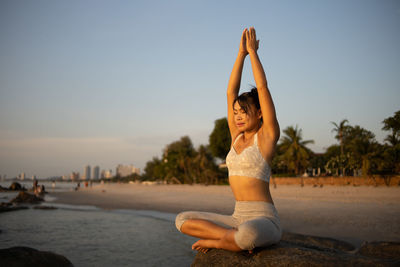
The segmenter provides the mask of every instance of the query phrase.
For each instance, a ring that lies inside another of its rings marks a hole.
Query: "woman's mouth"
[[[237,127],[243,127],[244,125],[244,123],[237,123],[237,125],[236,123]]]

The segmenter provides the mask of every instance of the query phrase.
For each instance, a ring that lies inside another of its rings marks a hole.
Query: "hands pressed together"
[[[239,51],[240,53],[244,53],[246,55],[250,53],[251,52],[255,52],[258,50],[259,44],[259,40],[256,39],[256,33],[254,27],[250,27],[249,29],[245,28],[242,34]]]

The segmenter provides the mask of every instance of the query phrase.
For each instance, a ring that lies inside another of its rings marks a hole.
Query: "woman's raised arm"
[[[258,92],[260,104],[263,120],[263,133],[267,135],[270,140],[276,143],[279,139],[280,133],[279,125],[277,120],[276,115],[274,104],[268,88],[266,77],[264,70],[257,53],[259,42],[256,38],[255,28],[251,27],[246,33],[246,47],[250,57],[252,69]]]
[[[228,123],[232,139],[232,142],[239,132],[235,124],[234,120],[233,107],[233,103],[239,92],[241,80],[244,61],[248,53],[246,46],[246,35],[247,29],[244,29],[241,39],[238,55],[234,64],[233,69],[229,81],[227,91],[227,95],[228,117]]]

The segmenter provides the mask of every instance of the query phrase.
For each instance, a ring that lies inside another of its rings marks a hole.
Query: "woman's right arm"
[[[246,47],[246,35],[247,29],[245,29],[242,34],[239,51],[238,55],[234,64],[232,72],[229,81],[227,91],[227,95],[228,117],[228,123],[230,131],[232,142],[233,143],[235,138],[239,133],[234,121],[233,104],[234,101],[238,95],[240,87],[242,72],[245,59],[248,53]]]

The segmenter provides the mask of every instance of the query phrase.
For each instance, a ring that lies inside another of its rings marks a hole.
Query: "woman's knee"
[[[182,212],[178,214],[175,219],[175,224],[177,229],[181,232],[181,228],[184,222],[190,218],[189,213],[190,212]]]
[[[262,219],[258,220],[254,220],[246,222],[239,226],[238,230],[235,234],[235,239],[236,243],[241,249],[246,250],[251,250],[257,247],[267,246],[278,243],[281,238],[281,232],[280,228],[276,226],[273,222],[267,219]]]
[[[192,211],[186,211],[178,214],[175,219],[175,224],[177,229],[181,232],[182,226],[187,220],[196,219],[200,219],[201,217],[202,216],[198,213],[200,212]]]

